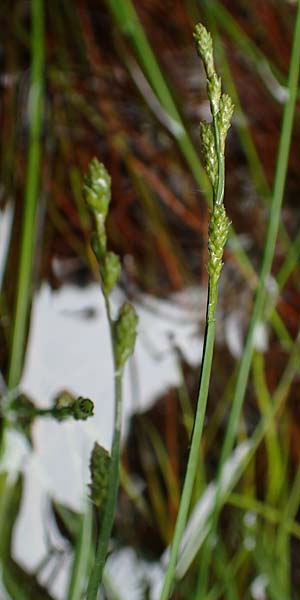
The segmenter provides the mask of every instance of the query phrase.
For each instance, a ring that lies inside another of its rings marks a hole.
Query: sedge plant
[[[133,306],[127,302],[122,305],[115,320],[112,315],[110,295],[118,280],[121,270],[121,264],[118,256],[107,249],[107,239],[105,225],[111,197],[111,179],[104,166],[97,159],[93,159],[89,166],[84,185],[84,194],[86,202],[92,214],[94,223],[94,231],[91,242],[94,253],[99,265],[102,291],[104,296],[107,316],[109,325],[114,365],[115,399],[114,412],[114,430],[111,451],[111,455],[96,442],[92,452],[90,465],[92,481],[90,486],[91,494],[91,499],[98,511],[100,523],[99,535],[94,563],[91,572],[86,596],[88,600],[95,600],[100,586],[113,524],[119,484],[120,449],[121,435],[122,407],[122,381],[125,364],[133,352],[135,343],[138,318]]]
[[[267,288],[266,283],[271,273],[277,236],[280,224],[281,210],[284,194],[292,135],[297,96],[300,68],[300,4],[298,0],[288,81],[289,96],[284,109],[278,151],[270,215],[266,236],[266,241],[258,285],[244,349],[239,368],[225,437],[222,448],[218,469],[218,482],[220,480],[225,462],[230,455],[235,441],[237,426],[244,400],[255,347],[255,336],[257,325],[264,320],[265,316],[267,300]],[[211,545],[208,540],[204,548],[202,566],[200,574],[197,598],[205,597],[212,549]],[[217,531],[218,518],[222,507],[221,496],[218,492],[210,530],[210,538],[214,538]]]
[[[207,90],[212,118],[212,123],[200,123],[200,138],[204,165],[213,190],[213,206],[211,211],[208,235],[209,258],[208,265],[208,293],[206,319],[206,327],[198,398],[191,441],[191,445],[177,519],[161,596],[161,600],[167,600],[170,596],[175,580],[176,565],[180,543],[186,523],[196,474],[204,421],[209,388],[213,355],[216,321],[216,312],[218,293],[218,284],[223,264],[222,260],[224,247],[227,239],[230,222],[227,216],[223,201],[224,197],[225,162],[225,141],[230,125],[234,107],[231,98],[226,94],[222,92],[222,82],[215,69],[213,54],[213,44],[211,35],[201,23],[195,26],[194,38],[197,52],[203,63],[207,81]]]

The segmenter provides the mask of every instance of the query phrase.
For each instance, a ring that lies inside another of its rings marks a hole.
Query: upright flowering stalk
[[[186,524],[197,467],[210,380],[215,334],[215,317],[218,293],[218,283],[223,264],[222,260],[224,247],[227,239],[230,222],[227,216],[223,202],[224,192],[224,163],[225,142],[233,111],[233,103],[227,94],[222,93],[221,78],[216,74],[213,56],[213,45],[211,35],[201,23],[195,26],[194,38],[197,52],[203,63],[207,80],[207,90],[212,118],[212,123],[200,123],[200,138],[204,165],[213,189],[213,206],[211,211],[208,235],[209,258],[208,265],[208,273],[209,277],[206,324],[206,329],[203,352],[198,398],[190,449],[184,484],[167,568],[160,600],[166,600],[170,597],[176,576],[176,565],[180,542]]]
[[[224,182],[225,164],[224,157],[226,136],[230,125],[234,107],[230,97],[221,91],[221,79],[215,71],[213,56],[213,45],[211,35],[201,23],[195,26],[194,38],[198,54],[202,60],[205,69],[207,80],[207,89],[212,117],[212,123],[200,123],[200,136],[204,165],[213,189],[213,207],[210,218],[208,243],[209,247],[209,261],[208,266],[210,293],[208,309],[208,321],[214,318],[217,300],[217,288],[222,266],[223,250],[227,239],[230,222],[227,216],[223,202],[224,194]]]
[[[84,192],[85,199],[92,214],[94,222],[94,232],[92,237],[91,244],[99,265],[102,290],[105,300],[112,344],[114,365],[115,399],[114,430],[111,452],[111,456],[96,441],[91,458],[91,499],[96,507],[98,507],[101,524],[95,559],[88,586],[87,595],[87,600],[95,600],[97,596],[100,585],[113,523],[117,499],[119,478],[122,402],[122,377],[126,362],[134,350],[138,318],[134,309],[129,303],[124,303],[120,309],[116,319],[112,319],[110,304],[110,295],[118,280],[121,270],[120,258],[112,252],[107,250],[107,240],[105,224],[111,198],[111,179],[104,166],[94,158],[90,165],[85,179]]]

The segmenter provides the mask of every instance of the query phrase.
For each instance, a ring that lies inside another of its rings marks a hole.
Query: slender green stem
[[[213,124],[201,124],[200,133],[206,170],[213,186],[213,207],[210,220],[208,241],[209,251],[209,261],[208,265],[209,283],[206,319],[206,327],[199,390],[190,451],[174,534],[170,552],[170,557],[164,581],[160,600],[167,600],[170,595],[175,578],[176,565],[180,543],[187,519],[197,469],[209,388],[212,364],[215,335],[215,318],[218,294],[218,284],[222,266],[223,249],[228,236],[229,222],[223,205],[225,168],[224,153],[225,141],[233,110],[233,106],[230,97],[221,93],[221,81],[215,71],[213,57],[213,43],[210,35],[203,25],[199,24],[195,28],[194,37],[197,51],[203,63],[207,78],[207,89],[213,121]]]
[[[286,254],[285,259],[278,273],[276,278],[279,290],[283,289],[284,286],[290,275],[295,268],[299,268],[300,260],[299,262],[300,248],[300,233],[299,231],[292,242],[291,242]]]
[[[23,227],[21,241],[16,303],[11,346],[11,352],[8,377],[8,387],[12,389],[18,385],[21,375],[24,356],[27,323],[32,291],[32,272],[36,225],[36,218],[40,172],[41,137],[43,114],[44,64],[44,25],[43,0],[32,0],[32,18],[31,51],[32,60],[31,67],[31,82],[28,102],[30,126],[28,160],[25,195]]]
[[[296,100],[300,61],[300,0],[298,0],[298,5],[289,75],[289,97],[285,106],[279,146],[273,195],[270,213],[270,217],[264,254],[256,297],[250,323],[244,351],[241,361],[230,415],[220,459],[218,470],[218,482],[221,477],[223,466],[233,447],[239,418],[245,395],[251,365],[255,342],[254,338],[257,325],[263,317],[267,289],[266,284],[271,271],[279,223],[287,170]],[[198,598],[205,598],[208,575],[208,567],[212,549],[210,544],[206,542],[201,573],[202,583],[199,588]],[[218,492],[214,513],[212,519],[212,537],[216,532],[218,516],[221,508],[220,495]]]
[[[124,303],[118,312],[117,320],[112,319],[109,296],[119,277],[121,268],[119,257],[115,254],[107,250],[107,238],[105,228],[105,223],[111,198],[111,179],[104,166],[95,157],[90,164],[85,179],[83,190],[86,201],[94,217],[95,230],[91,242],[93,250],[99,264],[102,291],[104,296],[110,334],[114,366],[115,399],[114,404],[114,429],[110,461],[105,470],[108,481],[103,490],[107,497],[94,500],[101,508],[101,524],[95,559],[88,585],[87,594],[87,600],[95,600],[102,580],[103,571],[113,524],[119,485],[119,471],[121,447],[122,395],[122,379],[125,363],[134,351],[138,318],[134,309],[129,303]],[[91,465],[92,485],[94,476],[93,471],[93,465]],[[98,478],[103,466],[100,466],[100,470],[97,474]],[[98,448],[96,443],[93,451]]]
[[[176,563],[181,539],[186,523],[197,467],[206,408],[213,355],[215,332],[215,321],[211,319],[207,321],[203,353],[203,359],[200,379],[200,383],[197,406],[195,417],[190,450],[186,472],[174,534],[170,552],[170,556],[160,600],[167,600],[170,595],[175,573]],[[211,295],[215,294],[217,290],[211,289],[208,300],[208,307],[211,301]]]
[[[292,535],[299,539],[300,539],[300,525],[294,519],[294,515],[290,516],[289,511],[289,501],[287,512],[288,516],[285,518],[282,517],[282,510],[279,508],[275,508],[264,501],[257,500],[247,495],[243,495],[236,493],[232,493],[227,500],[227,504],[243,511],[252,511],[258,515],[267,522],[277,526],[279,524],[283,531]],[[300,473],[298,469],[295,480],[295,483],[299,484],[299,477]],[[271,415],[275,417],[272,410]],[[294,487],[293,485],[293,489],[291,493],[293,493]]]
[[[114,374],[115,393],[114,432],[113,436],[109,474],[107,495],[96,552],[95,561],[92,569],[87,591],[87,600],[96,600],[99,586],[102,580],[103,572],[113,525],[117,500],[119,484],[119,474],[121,438],[122,406],[122,381],[123,371],[117,368],[115,353],[114,342],[113,321],[111,315],[110,303],[108,296],[104,293],[107,314],[109,323],[111,341],[113,352],[115,376]]]
[[[284,403],[287,398],[292,383],[299,370],[300,333],[299,332],[290,354],[288,361],[279,383],[272,397],[272,405],[270,405],[268,413],[262,417],[253,434],[246,444],[247,450],[243,453],[243,457],[239,462],[238,466],[234,468],[230,484],[224,486],[224,478],[222,481],[222,504],[226,503],[227,499],[241,478],[247,466],[257,451],[265,436],[276,416],[284,407]],[[184,555],[181,559],[185,562],[184,570],[180,564],[180,575],[184,576],[192,561],[202,544],[203,532],[199,531],[199,544],[191,549],[189,549],[188,541],[184,549]],[[195,594],[194,597],[203,600],[203,596]],[[237,452],[238,452],[244,444],[237,446]],[[191,557],[187,561],[186,555],[191,553]],[[205,529],[207,532],[208,528],[207,518]],[[233,456],[229,458],[228,464]],[[250,498],[249,502],[253,501]]]
[[[291,563],[290,552],[290,542],[291,528],[289,528],[289,524],[293,523],[299,509],[300,497],[300,468],[298,468],[293,485],[289,491],[288,497],[281,513],[281,514],[275,547],[276,547],[276,556],[281,558],[278,563],[279,569],[278,577],[280,581],[284,583],[285,597],[291,597],[290,582]]]
[[[75,547],[74,556],[67,596],[67,600],[81,600],[83,596],[86,583],[86,574],[88,571],[90,564],[91,555],[93,547],[92,542],[92,507],[88,501],[82,517],[81,531]]]
[[[275,420],[270,426],[265,439],[267,454],[267,458],[269,467],[267,471],[266,479],[267,483],[266,488],[266,501],[271,504],[276,504],[280,495],[281,490],[284,477],[284,472],[283,459]],[[262,415],[268,415],[272,402],[266,380],[264,355],[255,351],[253,358],[253,382],[259,408]]]
[[[109,544],[114,518],[118,492],[119,482],[120,446],[121,435],[122,397],[122,373],[116,371],[115,378],[115,408],[114,431],[112,446],[107,495],[99,539],[96,552],[95,561],[92,570],[88,586],[87,595],[87,600],[96,600],[99,586],[102,580],[103,572]]]

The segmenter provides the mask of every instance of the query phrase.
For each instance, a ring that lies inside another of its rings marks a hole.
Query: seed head
[[[214,64],[213,55],[213,44],[211,35],[201,23],[200,23],[195,26],[195,28],[193,36],[198,54],[202,60],[204,65],[207,77],[209,80],[215,72]]]
[[[105,295],[109,295],[116,283],[120,275],[121,270],[121,266],[119,257],[113,252],[109,251],[106,254],[101,265],[101,273],[103,288]]]
[[[91,484],[89,484],[92,502],[97,506],[101,508],[106,500],[107,494],[108,481],[110,458],[108,451],[96,442],[91,453],[90,464]]]
[[[111,197],[111,179],[103,164],[99,162],[95,157],[89,165],[87,173],[84,182],[83,192],[87,203],[90,209],[95,213],[98,218],[100,217],[104,221],[107,215],[109,205]]]
[[[129,357],[133,354],[137,332],[136,330],[138,321],[138,317],[135,310],[132,305],[128,303],[124,303],[120,310],[118,318],[114,325],[114,339],[116,363],[118,369],[121,369],[125,364]]]

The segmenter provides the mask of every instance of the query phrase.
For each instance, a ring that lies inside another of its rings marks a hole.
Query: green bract
[[[137,334],[136,329],[138,321],[138,317],[134,308],[128,303],[124,303],[120,310],[118,318],[114,325],[114,343],[116,364],[118,369],[123,367],[128,359],[133,353]]]

